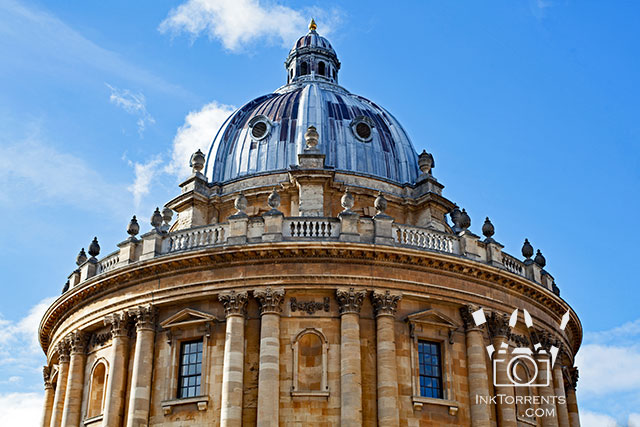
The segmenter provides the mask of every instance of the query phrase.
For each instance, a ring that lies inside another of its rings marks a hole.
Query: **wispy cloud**
[[[316,18],[322,26],[322,33],[327,34],[331,32],[331,24],[339,21],[340,13],[335,9],[328,12],[319,8],[295,9],[272,2],[265,2],[261,3],[257,0],[188,0],[170,12],[168,16],[159,26],[159,30],[164,33],[169,32],[175,34],[184,32],[196,37],[206,33],[211,39],[220,40],[225,48],[234,51],[240,51],[247,45],[260,39],[264,39],[287,46],[306,31],[306,26],[312,16]]]
[[[207,155],[207,150],[216,134],[224,122],[235,109],[235,107],[227,105],[220,104],[215,101],[205,105],[200,111],[193,111],[188,114],[185,119],[185,123],[178,129],[174,138],[170,163],[166,166],[166,171],[181,178],[188,176],[191,172],[189,165],[190,156],[199,149]]]
[[[0,425],[7,426],[36,426],[40,424],[40,418],[42,410],[43,398],[43,394],[39,393],[7,393],[5,394],[0,394]]]
[[[132,92],[127,89],[119,89],[105,83],[107,87],[111,90],[110,98],[110,102],[120,107],[125,111],[130,114],[138,117],[137,123],[139,136],[142,137],[147,124],[154,124],[155,120],[147,110],[146,105],[146,98],[141,92],[135,93]]]
[[[129,163],[134,169],[135,176],[134,181],[127,189],[129,191],[133,194],[135,209],[138,210],[140,206],[143,196],[149,194],[152,182],[154,178],[160,170],[160,165],[162,164],[162,160],[160,156],[157,156],[145,163],[131,162]]]

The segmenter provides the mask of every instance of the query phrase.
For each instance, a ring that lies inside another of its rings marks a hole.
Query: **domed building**
[[[480,237],[470,231],[471,217],[443,195],[443,185],[434,177],[434,157],[425,151],[419,156],[398,119],[378,105],[339,86],[340,61],[328,40],[317,33],[313,20],[308,33],[297,40],[285,61],[287,84],[270,94],[252,100],[232,114],[216,134],[206,155],[198,150],[191,158],[192,175],[180,185],[180,194],[152,214],[150,230],[140,235],[140,226],[134,216],[126,230],[129,236],[113,252],[103,257],[97,239],[80,252],[61,296],[48,308],[40,324],[39,339],[46,356],[43,426],[288,426],[471,426],[579,426],[574,359],[583,335],[578,316],[562,298],[541,252],[525,241],[522,258],[510,255],[494,238],[494,227],[487,217]]]

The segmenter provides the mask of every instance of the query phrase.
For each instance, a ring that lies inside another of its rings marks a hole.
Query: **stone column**
[[[224,305],[226,316],[226,333],[224,353],[221,404],[221,427],[234,426],[242,426],[243,384],[244,352],[245,345],[244,340],[244,328],[247,300],[247,292],[239,292],[231,291],[219,294],[219,301]]]
[[[67,342],[63,339],[57,344],[58,362],[58,368],[57,381],[53,405],[53,409],[51,418],[50,427],[60,427],[61,423],[65,397],[69,364],[69,352],[70,350]]]
[[[54,389],[50,381],[50,376],[51,372],[49,366],[44,366],[43,371],[44,387],[45,391],[43,407],[43,413],[41,421],[41,427],[49,427],[52,415],[54,395]]]
[[[68,427],[75,427],[80,425],[82,396],[83,392],[87,341],[88,335],[80,331],[73,331],[67,338],[70,348],[70,358],[69,371],[65,395],[61,426]]]
[[[131,317],[135,319],[136,333],[136,337],[133,366],[127,416],[127,427],[139,427],[148,425],[149,411],[152,382],[154,351],[156,313],[155,306],[149,305],[137,307],[128,313]]]
[[[465,331],[468,379],[469,393],[472,425],[475,427],[486,427],[490,426],[490,405],[483,403],[478,399],[490,396],[489,385],[489,374],[487,370],[486,351],[483,335],[483,330],[482,326],[477,326],[474,321],[472,315],[478,308],[470,306],[465,306],[460,308],[460,312],[464,325]]]
[[[502,427],[517,427],[514,390],[513,386],[505,386],[505,384],[510,384],[506,369],[507,363],[501,363],[496,365],[496,372],[494,372],[495,384],[504,384],[501,386],[495,386],[495,391],[496,395],[502,395],[502,398],[498,397],[496,405],[497,407],[498,425]],[[508,323],[509,317],[505,314],[492,312],[488,319],[488,325],[492,339],[492,343],[496,352],[500,351],[503,343],[508,345],[507,340],[509,329]],[[509,353],[508,348],[503,348],[506,353],[507,357]]]
[[[567,397],[567,407],[569,415],[570,425],[572,427],[580,427],[579,413],[576,396],[576,388],[579,375],[578,368],[574,367],[568,368],[569,380],[569,385],[565,388]]]
[[[340,373],[341,387],[341,426],[362,426],[362,384],[360,338],[359,315],[364,298],[366,294],[366,290],[355,291],[353,287],[349,289],[338,289],[336,293],[341,319]]]
[[[553,413],[555,415],[549,416],[546,415],[539,417],[543,427],[558,427],[558,415],[555,410],[556,410],[553,385],[552,372],[547,369],[550,365],[550,358],[549,353],[537,353],[535,357],[538,369],[538,375],[536,381],[539,384],[544,384],[549,383],[549,385],[537,387],[538,393],[542,401],[538,408],[542,408],[545,412],[545,414]]]
[[[128,324],[129,318],[125,312],[111,314],[104,319],[104,324],[111,327],[112,340],[110,366],[107,379],[105,405],[102,423],[103,427],[121,426],[123,422],[126,393],[126,384],[128,368],[129,343],[128,332]]]
[[[556,405],[558,417],[558,423],[560,427],[570,427],[569,415],[567,406],[562,367],[559,356],[553,368],[553,376],[554,392],[557,398]],[[564,398],[564,403],[560,402]]]
[[[384,293],[373,291],[372,300],[376,317],[377,378],[377,399],[378,425],[389,426],[399,426],[399,412],[398,389],[395,337],[395,312],[402,295],[392,294],[388,290]]]
[[[281,305],[284,300],[284,289],[273,290],[269,287],[265,290],[255,290],[253,294],[260,304],[261,318],[260,349],[258,387],[257,425],[278,427],[279,423],[279,389],[280,373],[279,369],[280,337],[280,321]]]

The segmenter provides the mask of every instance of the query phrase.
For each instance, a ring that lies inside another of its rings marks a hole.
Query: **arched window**
[[[300,75],[304,75],[308,74],[308,64],[306,62],[302,62],[301,67]]]
[[[336,80],[337,78],[336,70],[334,68],[333,73],[333,79]]]
[[[90,386],[88,407],[87,414],[87,418],[91,418],[99,415],[103,413],[105,393],[107,377],[107,366],[105,360],[100,360],[94,367],[92,372]]]
[[[319,62],[318,65],[318,74],[325,76],[325,63],[323,62]]]
[[[328,342],[322,333],[315,329],[306,329],[298,334],[293,344],[293,357],[294,361],[293,378],[293,395],[304,396],[328,395],[327,374],[327,363]]]
[[[535,425],[535,419],[532,415],[535,408],[532,403],[531,387],[525,386],[514,387],[516,399],[516,413],[518,421],[524,421]],[[531,372],[536,369],[530,364],[528,364],[526,359],[519,359],[513,366],[512,374],[520,384],[527,384],[531,379]]]

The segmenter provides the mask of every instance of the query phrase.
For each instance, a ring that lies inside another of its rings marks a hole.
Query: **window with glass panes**
[[[420,391],[420,395],[424,397],[442,398],[442,361],[441,357],[440,344],[435,342],[425,341],[420,340],[418,343],[419,367]]]
[[[178,398],[184,398],[197,396],[201,395],[201,392],[203,341],[201,340],[185,342],[181,344],[179,373],[178,394]]]

